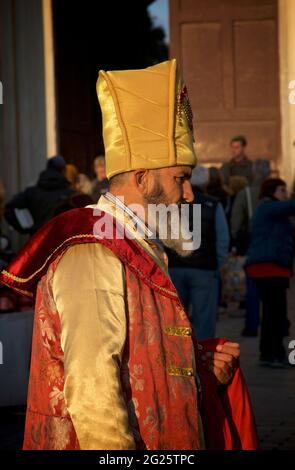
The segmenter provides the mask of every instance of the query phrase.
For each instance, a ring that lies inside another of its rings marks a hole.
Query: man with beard
[[[37,287],[36,307],[24,449],[159,449],[256,448],[257,438],[248,393],[238,365],[239,344],[219,340],[200,345],[193,334],[190,323],[168,274],[167,259],[163,245],[167,245],[181,253],[186,252],[187,233],[178,240],[174,237],[173,212],[179,213],[180,203],[192,201],[193,195],[189,179],[196,161],[193,146],[192,117],[186,90],[174,59],[143,70],[100,72],[97,89],[102,112],[107,175],[111,190],[99,199],[97,206],[72,211],[57,217],[40,232],[2,275],[2,281],[14,288],[33,295]],[[154,204],[172,205],[172,214],[168,219],[166,237],[162,236],[163,220],[149,214]]]

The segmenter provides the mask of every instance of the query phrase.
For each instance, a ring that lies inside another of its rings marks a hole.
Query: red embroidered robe
[[[28,404],[24,449],[79,449],[77,434],[63,396],[64,378],[63,353],[61,346],[61,324],[52,293],[52,279],[57,265],[66,248],[77,243],[101,243],[115,254],[124,265],[126,281],[126,311],[128,327],[127,336],[121,367],[121,380],[124,399],[128,410],[129,421],[137,448],[156,449],[200,449],[198,422],[198,407],[202,414],[207,449],[255,449],[258,445],[256,429],[248,391],[240,369],[237,370],[231,383],[225,387],[218,386],[214,376],[199,364],[197,343],[192,336],[191,326],[170,280],[136,241],[125,238],[121,240],[96,239],[92,233],[92,228],[97,219],[90,209],[75,209],[54,219],[36,234],[1,276],[1,281],[13,288],[31,296],[37,290]],[[134,375],[134,366],[139,363],[141,368],[136,370],[145,382],[145,389],[143,394]],[[199,403],[195,375],[195,358],[201,381],[201,403]],[[214,350],[220,340],[203,342],[204,350]]]

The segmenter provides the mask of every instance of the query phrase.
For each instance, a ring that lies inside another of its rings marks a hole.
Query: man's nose
[[[186,180],[183,185],[183,198],[186,202],[190,203],[194,201],[194,195],[191,184],[189,180]]]

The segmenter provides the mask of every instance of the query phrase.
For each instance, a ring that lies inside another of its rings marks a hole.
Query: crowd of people
[[[27,188],[15,196],[5,204],[4,212],[4,216],[6,220],[17,232],[32,235],[43,225],[56,215],[65,211],[78,207],[83,207],[98,200],[100,194],[104,193],[107,188],[107,180],[105,174],[104,156],[97,156],[94,161],[94,170],[96,177],[91,181],[87,175],[80,173],[76,166],[72,164],[67,164],[62,156],[54,156],[48,160],[46,169],[40,173],[37,183]]]
[[[62,213],[75,208],[84,207],[98,201],[99,197],[107,191],[108,185],[105,170],[105,160],[103,154],[94,158],[93,167],[94,178],[90,179],[87,175],[80,173],[75,165],[66,163],[65,159],[58,154],[48,159],[46,169],[41,172],[35,185],[31,185],[7,201],[3,183],[0,183],[0,269],[4,269],[16,254],[12,247],[11,238],[11,230],[30,237],[52,218]],[[31,310],[33,306],[32,302],[24,296],[13,292],[0,284],[0,313]],[[6,231],[3,225],[6,221]]]
[[[289,366],[283,341],[284,337],[289,335],[290,322],[287,311],[287,290],[293,270],[295,223],[295,198],[288,199],[286,182],[279,178],[272,176],[269,159],[250,160],[245,153],[247,142],[245,136],[235,136],[230,143],[232,158],[219,169],[215,167],[209,168],[198,166],[193,170],[191,180],[195,198],[194,202],[201,204],[201,247],[190,257],[182,258],[170,252],[170,274],[184,304],[189,312],[199,338],[204,339],[214,336],[219,307],[226,306],[245,310],[245,326],[241,332],[242,336],[258,336],[260,330],[260,364],[264,366],[277,367]]]
[[[221,310],[233,308],[245,310],[245,325],[241,333],[245,336],[258,336],[260,330],[260,361],[262,365],[278,367],[287,364],[283,338],[288,335],[290,323],[287,312],[287,290],[292,272],[295,225],[291,219],[295,214],[295,199],[288,200],[286,182],[272,175],[269,159],[251,160],[246,154],[247,141],[243,135],[232,137],[230,142],[231,158],[219,168],[199,165],[193,169],[191,180],[195,203],[201,204],[201,245],[190,257],[182,257],[167,248],[170,276],[198,334],[199,340],[215,337],[216,324]],[[48,221],[55,216],[71,209],[94,204],[108,189],[104,155],[94,158],[93,169],[95,177],[92,181],[87,175],[81,174],[75,165],[66,163],[62,156],[54,156],[48,160],[46,169],[42,171],[36,184],[27,188],[6,202],[3,183],[0,187],[0,216],[17,232],[31,236]],[[33,304],[2,286],[0,290],[0,312],[31,309]],[[9,237],[1,230],[0,258],[1,268],[5,267],[14,255]]]

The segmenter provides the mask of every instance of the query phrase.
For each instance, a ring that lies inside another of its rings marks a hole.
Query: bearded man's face
[[[187,256],[191,254],[193,250],[186,249],[187,243],[191,241],[192,237],[189,231],[189,213],[185,204],[193,201],[194,197],[189,179],[191,175],[191,167],[187,166],[176,166],[153,171],[153,181],[150,189],[145,195],[145,200],[148,210],[148,224],[150,229],[157,234],[165,246],[175,251],[182,256]],[[155,213],[155,205],[161,209],[159,205],[170,208],[166,213],[164,207],[162,211],[160,210]]]

